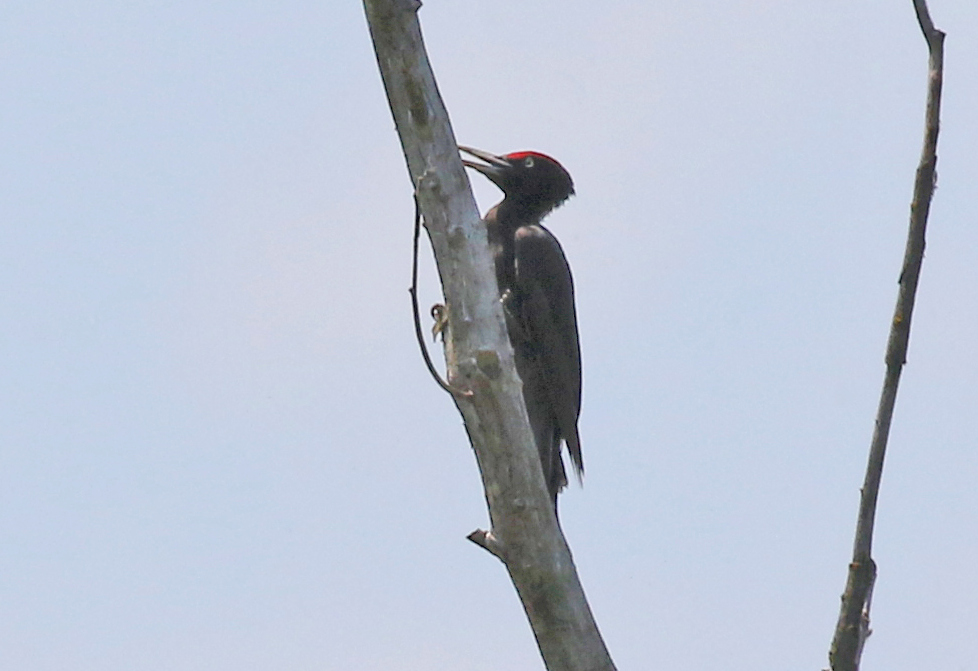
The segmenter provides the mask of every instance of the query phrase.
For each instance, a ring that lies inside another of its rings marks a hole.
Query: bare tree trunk
[[[505,325],[486,237],[461,161],[452,129],[425,52],[417,18],[418,0],[364,0],[366,15],[385,88],[439,270],[448,316],[446,343],[448,382],[478,460],[490,513],[491,532],[476,531],[469,537],[503,561],[522,601],[548,671],[612,671],[614,667],[590,611],[546,489],[525,408]]]
[[[863,485],[852,559],[837,626],[829,654],[832,671],[857,671],[865,642],[870,633],[869,613],[877,568],[871,555],[874,520],[886,446],[900,377],[907,353],[914,300],[923,258],[926,226],[936,178],[937,145],[943,72],[943,43],[945,34],[933,26],[925,0],[912,0],[929,50],[929,79],[924,146],[916,177],[905,257],[899,281],[900,288],[885,355],[886,373],[874,430],[865,480]]]

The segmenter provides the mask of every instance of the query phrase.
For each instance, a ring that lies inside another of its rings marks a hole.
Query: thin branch
[[[414,323],[416,336],[424,361],[429,372],[439,386],[450,394],[470,395],[471,392],[454,388],[447,383],[438,372],[433,363],[424,339],[417,296],[419,243],[421,223],[421,210],[417,197],[415,197],[415,213],[413,247],[412,284],[409,290],[411,297]]]
[[[832,671],[858,671],[863,646],[870,633],[869,612],[876,575],[876,566],[871,555],[875,515],[885,453],[901,372],[907,356],[913,307],[924,253],[927,219],[936,181],[937,145],[943,72],[943,45],[945,34],[933,26],[925,0],[913,0],[918,20],[929,49],[929,75],[924,144],[916,176],[905,256],[899,279],[899,292],[885,354],[886,373],[875,425],[864,484],[861,490],[861,500],[852,558],[838,622],[829,655]]]

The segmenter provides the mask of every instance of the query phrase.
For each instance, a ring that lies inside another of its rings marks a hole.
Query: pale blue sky
[[[358,2],[79,3],[7,2],[0,14],[0,668],[19,671],[486,670],[543,668],[504,567],[464,538],[487,520],[477,472],[458,414],[424,370],[412,332],[408,294],[412,206],[410,185]],[[460,142],[492,151],[539,150],[557,157],[575,177],[578,194],[547,221],[569,255],[577,283],[585,375],[581,430],[588,478],[561,497],[561,519],[602,632],[620,669],[823,669],[844,582],[922,135],[927,53],[909,2],[427,2],[420,13],[429,52]],[[939,177],[913,334],[884,475],[875,548],[880,570],[863,669],[971,669],[978,658],[978,221],[978,6],[971,0],[931,0],[933,19],[949,33]],[[439,298],[429,259],[423,276],[425,307]],[[483,210],[500,197],[484,179],[474,184]]]

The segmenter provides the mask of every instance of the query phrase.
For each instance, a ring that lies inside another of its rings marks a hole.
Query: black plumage
[[[495,269],[518,373],[523,383],[523,394],[548,490],[556,506],[557,494],[568,482],[560,450],[561,442],[566,442],[571,462],[579,479],[583,474],[583,462],[577,425],[581,404],[581,363],[572,274],[560,244],[550,231],[539,222],[574,193],[572,178],[556,160],[536,152],[517,152],[501,156],[461,146],[463,151],[485,162],[463,161],[465,165],[482,173],[503,191],[505,198],[486,213],[484,220],[495,261]]]

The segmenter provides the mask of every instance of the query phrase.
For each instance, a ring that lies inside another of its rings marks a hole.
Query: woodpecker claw
[[[434,321],[431,329],[432,333],[433,341],[437,342],[439,334],[441,336],[443,343],[448,324],[448,316],[446,306],[442,304],[436,304],[431,307],[430,313]]]

